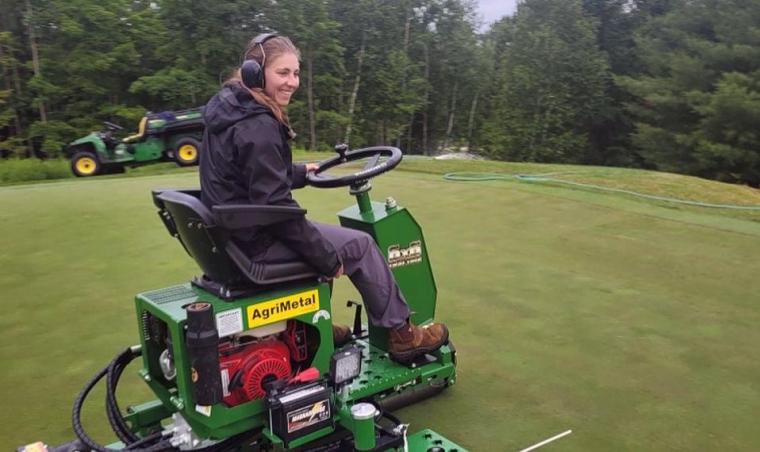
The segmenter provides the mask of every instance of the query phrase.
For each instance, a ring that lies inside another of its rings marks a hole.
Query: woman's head
[[[288,37],[280,36],[274,36],[262,40],[254,38],[249,44],[244,55],[245,59],[251,59],[257,61],[262,67],[264,77],[263,92],[281,108],[287,107],[294,92],[298,89],[300,82],[299,78],[300,74],[300,52]]]

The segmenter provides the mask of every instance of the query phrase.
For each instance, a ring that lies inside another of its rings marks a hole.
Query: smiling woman
[[[300,207],[290,191],[306,186],[307,173],[320,169],[316,164],[294,164],[289,141],[293,136],[286,112],[291,97],[299,85],[299,52],[288,38],[272,34],[264,34],[253,38],[245,53],[246,60],[239,71],[206,106],[204,112],[205,132],[200,166],[201,200],[208,208],[227,205],[253,205],[295,209]],[[431,323],[421,327],[410,323],[410,309],[380,250],[370,235],[365,232],[344,227],[315,223],[302,216],[273,225],[257,225],[234,231],[232,238],[251,261],[261,265],[294,261],[305,263],[325,279],[334,279],[346,274],[360,293],[371,324],[388,330],[390,356],[400,362],[409,362],[419,356],[436,350],[448,341],[448,330],[444,324]],[[348,326],[334,328],[335,343],[343,342],[351,333]]]

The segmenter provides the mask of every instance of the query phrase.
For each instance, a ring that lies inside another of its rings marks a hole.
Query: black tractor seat
[[[259,226],[265,226],[303,217],[307,210],[292,207],[251,205],[214,205],[211,212],[200,200],[200,190],[152,190],[153,202],[159,209],[158,213],[169,233],[178,239],[186,251],[196,262],[203,272],[203,276],[192,279],[192,283],[225,299],[233,299],[251,295],[287,283],[299,281],[316,281],[320,276],[314,268],[302,261],[293,261],[263,264],[253,261],[232,238],[232,231]]]

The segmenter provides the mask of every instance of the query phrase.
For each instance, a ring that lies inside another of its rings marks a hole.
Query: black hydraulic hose
[[[141,439],[135,435],[129,429],[119,410],[115,395],[116,388],[121,375],[128,364],[135,358],[141,355],[141,351],[129,348],[119,354],[104,368],[95,375],[84,387],[74,402],[72,413],[72,425],[77,438],[92,451],[101,452],[122,452],[127,450],[133,452],[156,452],[176,450],[166,439],[150,446],[144,448],[147,444],[161,439],[163,435],[158,432]],[[120,450],[108,448],[95,442],[85,431],[81,422],[81,410],[85,400],[93,388],[104,376],[107,376],[106,401],[106,408],[113,430],[126,447]],[[223,452],[233,450],[244,443],[250,436],[252,432],[244,432],[203,448],[194,450],[198,452]],[[125,440],[127,433],[136,439]]]
[[[117,402],[115,394],[119,379],[127,365],[136,357],[141,355],[141,351],[134,351],[131,347],[128,348],[111,361],[108,367],[107,378],[106,383],[107,387],[106,392],[106,410],[111,427],[118,438],[125,444],[129,445],[141,439],[131,431],[127,425],[122,415]]]
[[[108,364],[106,379],[106,412],[109,423],[116,436],[125,444],[130,444],[138,440],[126,432],[126,426],[121,423],[121,416],[114,412],[114,401],[113,394],[115,390],[114,380],[118,381],[121,374],[122,367],[119,365],[125,353],[121,353]]]
[[[81,410],[85,400],[90,392],[94,387],[108,372],[110,365],[97,373],[83,388],[75,400],[72,411],[72,427],[78,439],[89,448],[93,451],[102,452],[120,452],[115,449],[109,449],[95,442],[92,438],[88,436],[83,427],[81,421]],[[143,449],[129,449],[136,452],[154,452],[165,451],[174,449],[166,440],[159,443]]]
[[[106,373],[108,368],[106,367],[96,374],[84,387],[75,400],[72,413],[72,426],[77,438],[88,447],[99,452],[106,451],[106,449],[93,441],[85,432],[81,424],[81,409],[84,401],[91,390]]]

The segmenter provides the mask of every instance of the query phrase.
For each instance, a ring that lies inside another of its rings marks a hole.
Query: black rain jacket
[[[232,84],[226,86],[207,103],[204,112],[205,129],[200,160],[201,201],[210,209],[213,205],[239,204],[272,205],[299,207],[292,197],[291,190],[305,186],[306,177],[305,165],[294,165],[288,139],[288,128],[278,121],[269,108],[256,102],[247,90],[238,85]],[[287,247],[301,255],[304,260],[324,275],[333,277],[341,264],[334,248],[308,220],[301,218],[235,233],[233,237],[254,259],[276,240],[283,242]]]

